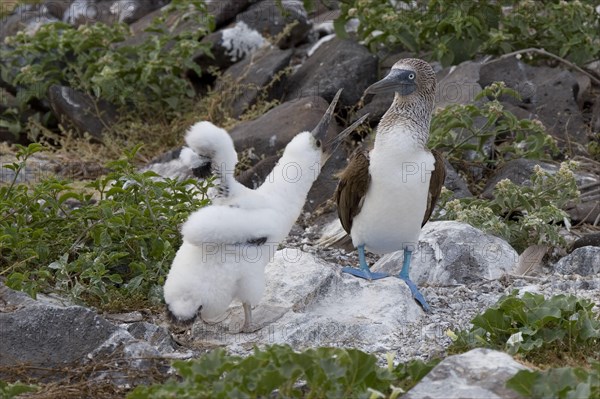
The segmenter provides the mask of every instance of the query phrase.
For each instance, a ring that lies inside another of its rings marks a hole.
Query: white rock
[[[462,284],[476,281],[497,279],[506,273],[512,271],[518,258],[516,251],[505,241],[497,237],[485,233],[465,223],[453,221],[428,222],[422,230],[419,239],[418,247],[412,255],[410,274],[412,280],[419,284],[443,285]],[[398,274],[401,268],[403,260],[403,250],[385,255],[373,266],[372,270]]]
[[[479,348],[463,354],[448,357],[440,363],[413,388],[402,399],[431,398],[429,399],[475,398],[500,399],[521,398],[518,394],[505,386],[507,380],[526,367],[515,361],[507,353]]]
[[[406,284],[399,279],[391,278],[370,282],[340,273],[341,267],[323,262],[311,254],[293,249],[285,249],[276,253],[275,258],[266,268],[266,292],[262,300],[252,313],[258,328],[256,332],[248,334],[237,334],[243,318],[241,306],[237,304],[230,308],[230,313],[217,324],[209,325],[199,322],[195,326],[193,333],[195,341],[204,341],[212,345],[227,345],[233,353],[244,353],[249,345],[287,343],[298,349],[323,345],[357,347],[370,352],[383,352],[402,345],[402,340],[397,333],[400,325],[418,323],[423,316],[421,308],[415,303]]]

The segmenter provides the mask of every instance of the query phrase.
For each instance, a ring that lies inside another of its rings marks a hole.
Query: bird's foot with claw
[[[384,278],[389,277],[389,274],[385,273],[377,272],[366,271],[364,270],[351,267],[344,267],[341,272],[345,273],[350,274],[356,277],[362,278],[368,280],[376,280]]]
[[[420,292],[416,285],[408,278],[404,278],[400,276],[398,277],[403,280],[408,286],[411,292],[413,297],[418,304],[422,307],[425,312],[430,313],[431,309],[429,305],[422,294]]]

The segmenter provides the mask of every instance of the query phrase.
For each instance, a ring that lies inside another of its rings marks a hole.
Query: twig
[[[595,205],[595,206],[591,208],[589,212],[583,217],[579,223],[572,227],[576,228],[579,227],[585,223],[586,223],[587,218],[595,211],[598,205]],[[599,216],[600,218],[600,213]]]
[[[584,74],[590,78],[593,82],[600,86],[600,79],[573,63],[561,57],[547,51],[543,49],[537,48],[528,48],[508,53],[485,63],[487,64],[491,63],[507,58],[517,55],[527,53],[535,53],[540,55],[549,57],[559,61],[576,70]]]

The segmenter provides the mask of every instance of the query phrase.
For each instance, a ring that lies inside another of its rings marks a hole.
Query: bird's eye
[[[411,80],[415,79],[415,75],[416,74],[412,73],[410,74],[409,74],[408,78]]]
[[[317,138],[315,145],[316,143],[316,147],[319,148],[321,147],[321,140],[318,140]]]

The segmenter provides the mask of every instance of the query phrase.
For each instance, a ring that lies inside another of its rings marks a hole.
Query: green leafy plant
[[[193,60],[194,56],[203,53],[210,53],[210,47],[197,39],[212,30],[214,23],[207,12],[203,0],[184,1],[174,0],[167,7],[164,14],[154,20],[141,36],[141,41],[135,40],[132,31],[125,23],[116,23],[110,26],[100,23],[80,26],[76,28],[64,23],[53,23],[44,25],[32,36],[22,32],[6,39],[6,48],[0,51],[0,55],[3,61],[0,72],[3,80],[18,88],[16,96],[21,108],[25,109],[33,100],[47,100],[48,88],[53,84],[61,84],[86,93],[96,100],[105,100],[117,106],[132,108],[140,118],[161,116],[168,119],[180,114],[185,105],[189,105],[195,96],[194,88],[186,76],[187,71],[193,71],[199,75],[203,72]],[[166,26],[166,17],[170,16],[176,21]]]
[[[35,392],[39,390],[39,388],[33,385],[28,385],[17,382],[18,383],[8,383],[0,380],[0,399],[10,399],[18,397],[23,394]]]
[[[520,371],[513,377],[507,381],[507,386],[523,395],[525,397],[569,399],[573,398],[582,399],[590,399],[600,397],[600,362],[591,361],[592,369],[590,370],[580,367],[574,367],[556,368],[545,371],[534,371],[524,370]]]
[[[128,396],[130,399],[171,397],[186,398],[208,397],[217,398],[244,397],[248,398],[269,397],[321,398],[328,397],[381,397],[382,392],[390,393],[395,398],[403,390],[393,387],[403,383],[407,387],[412,386],[434,367],[437,361],[426,363],[415,361],[394,367],[391,358],[388,359],[388,368],[377,367],[377,357],[355,349],[325,348],[309,349],[298,354],[288,346],[274,345],[264,349],[256,349],[252,355],[244,358],[227,354],[224,349],[218,349],[191,361],[176,361],[172,364],[180,378],[171,380],[163,384],[146,387],[139,386]]]
[[[465,222],[486,232],[502,237],[507,241],[519,252],[534,244],[546,244],[559,247],[566,247],[566,242],[560,234],[560,222],[569,225],[569,216],[563,209],[567,203],[578,200],[579,196],[573,171],[577,167],[575,162],[563,162],[555,175],[544,171],[539,165],[535,165],[534,172],[530,178],[530,184],[518,185],[507,179],[498,182],[493,191],[493,199],[465,198],[441,202],[440,207],[444,210],[442,218]]]
[[[510,96],[518,98],[518,93],[511,89],[507,88],[503,82],[495,82],[482,90],[475,98],[476,103],[451,105],[436,113],[432,119],[429,146],[444,152],[446,157],[451,160],[462,160],[468,157],[471,161],[492,165],[498,165],[510,159],[539,159],[546,158],[548,153],[557,154],[558,149],[554,140],[545,130],[544,126],[538,120],[519,119],[511,112],[505,109],[499,99],[503,96]],[[491,99],[480,104],[476,102],[487,98]]]
[[[36,293],[50,289],[67,294],[76,299],[99,305],[108,305],[112,299],[123,297],[145,297],[152,303],[161,303],[160,289],[176,250],[180,244],[179,226],[190,212],[207,204],[206,192],[211,181],[199,182],[195,180],[181,182],[171,179],[163,179],[151,171],[138,172],[132,163],[139,146],[127,152],[125,158],[108,164],[110,173],[91,182],[85,190],[76,190],[66,181],[51,177],[43,178],[33,187],[17,182],[17,177],[25,168],[28,158],[43,148],[38,144],[32,144],[28,147],[20,147],[16,162],[4,166],[16,172],[11,185],[0,187],[0,274],[7,277],[6,284],[14,289],[25,291],[35,297]]]
[[[527,292],[520,297],[515,289],[510,295],[502,296],[496,304],[471,320],[473,327],[459,332],[453,336],[454,342],[449,351],[454,353],[461,352],[477,347],[483,347],[504,350],[511,354],[519,354],[529,360],[539,359],[543,362],[547,355],[572,354],[577,358],[582,354],[599,353],[600,345],[600,319],[593,311],[594,303],[588,300],[562,294],[546,299],[543,295]]]
[[[579,64],[595,60],[600,54],[597,31],[600,25],[600,16],[594,9],[596,3],[592,0],[567,2],[558,0],[538,2],[527,0],[503,3],[494,1],[464,2],[457,0],[432,0],[424,2],[401,0],[392,2],[387,0],[342,0],[341,5],[341,15],[336,21],[336,32],[341,36],[345,36],[344,26],[352,18],[359,19],[358,36],[374,51],[380,48],[399,46],[413,53],[439,61],[444,65],[457,64],[482,53],[501,54],[524,48],[539,47]]]

